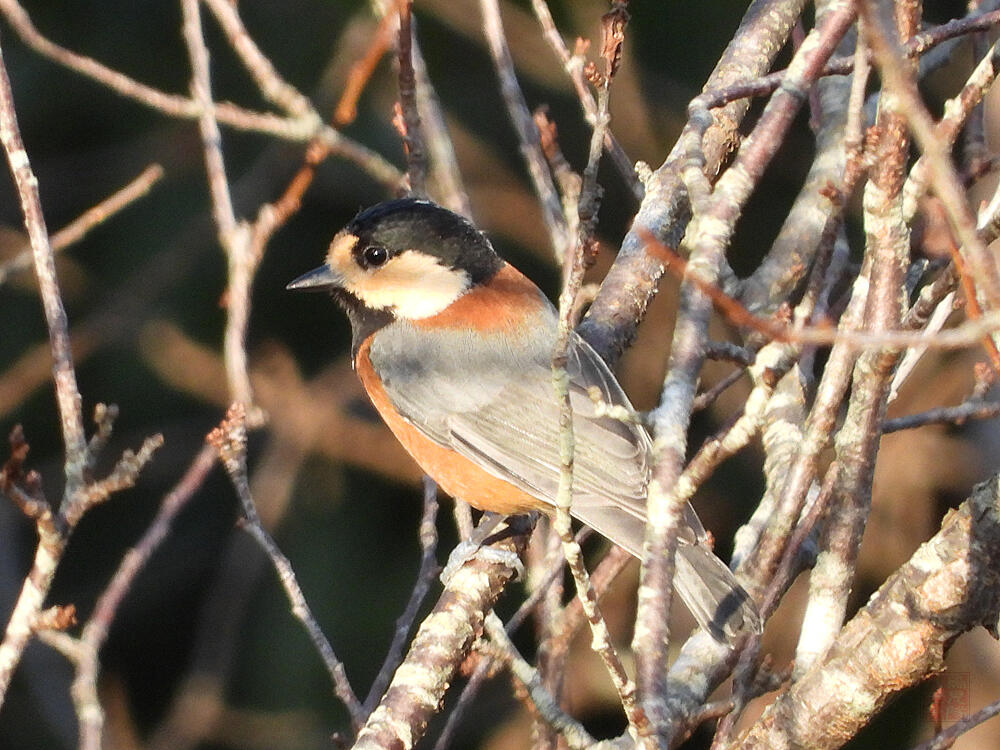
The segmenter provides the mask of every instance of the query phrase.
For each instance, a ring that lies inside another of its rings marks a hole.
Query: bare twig
[[[593,127],[597,119],[597,101],[590,89],[585,75],[582,55],[571,54],[557,28],[545,0],[532,0],[532,7],[542,29],[544,38],[560,61],[571,81],[587,120]],[[640,201],[644,194],[644,188],[635,173],[632,162],[609,128],[605,136],[605,148],[613,163],[621,176],[631,188],[636,198]]]
[[[554,554],[548,556],[553,562],[546,574],[530,596],[522,603],[504,626],[508,635],[512,635],[552,592],[562,590],[557,584],[564,572],[564,560],[560,541],[555,535],[558,545]],[[448,748],[460,722],[471,705],[482,684],[489,675],[492,664],[489,660],[483,660],[468,679],[459,699],[449,714],[446,723],[435,744],[434,750],[444,750]],[[576,535],[576,540],[578,544],[593,532],[584,525]],[[594,585],[600,594],[607,588],[599,582]],[[580,601],[577,597],[572,603],[580,609]],[[592,580],[599,579],[603,580],[603,576],[597,575]],[[576,632],[571,627],[570,632]],[[568,637],[561,640],[567,641]]]
[[[1000,713],[1000,699],[971,714],[940,731],[937,735],[928,741],[915,746],[912,750],[946,750],[951,747],[958,738],[963,734]]]
[[[53,252],[58,252],[79,241],[91,230],[102,223],[111,216],[147,194],[154,184],[161,179],[164,173],[163,168],[157,164],[151,164],[132,181],[94,206],[88,209],[75,219],[48,238]],[[30,247],[0,264],[0,284],[4,283],[11,274],[29,268],[32,263],[32,251]]]
[[[750,328],[774,341],[816,346],[840,345],[853,352],[874,349],[920,347],[944,350],[967,348],[979,345],[983,337],[1000,331],[1000,313],[989,312],[980,317],[943,331],[919,331],[897,330],[878,332],[826,325],[824,319],[813,325],[788,325],[774,319],[760,317],[751,313],[735,299],[698,273],[687,270],[689,265],[668,247],[657,242],[647,235],[647,250],[662,260],[664,266],[677,273],[709,298],[718,310],[733,324]]]
[[[300,119],[305,123],[312,121],[314,127],[318,128],[321,124],[318,116],[309,101],[295,88],[283,80],[270,61],[257,46],[245,27],[238,11],[238,6],[224,0],[203,0],[221,26],[232,48],[236,51],[247,70],[252,76],[259,90],[267,100],[282,108],[292,117]]]
[[[417,105],[416,82],[412,53],[414,34],[412,19],[412,0],[397,0],[399,21],[399,30],[397,52],[399,71],[398,75],[400,103],[404,125],[404,142],[406,150],[410,188],[415,195],[426,197],[427,155],[420,115]]]
[[[574,445],[573,416],[567,368],[576,297],[582,284],[588,256],[593,246],[600,195],[597,172],[608,122],[609,85],[614,74],[616,56],[609,54],[606,58],[606,70],[599,92],[596,119],[590,145],[589,159],[584,173],[579,202],[578,236],[573,251],[565,256],[565,280],[559,301],[559,321],[557,337],[552,356],[553,385],[560,408],[560,478],[556,504],[554,527],[562,542],[563,552],[576,584],[577,594],[591,627],[593,648],[599,653],[616,688],[632,733],[637,736],[645,736],[647,725],[635,697],[635,685],[628,676],[611,642],[606,623],[598,606],[597,597],[584,564],[580,547],[573,538],[570,512],[573,490]],[[628,16],[623,7],[616,7],[605,16],[607,28],[612,26],[623,29]]]
[[[49,241],[38,192],[38,184],[20,136],[9,77],[0,50],[0,138],[17,190],[35,262],[35,269],[49,331],[53,375],[65,449],[63,509],[82,508],[83,499],[77,499],[85,484],[85,471],[88,461],[81,409],[81,399],[72,360],[67,319],[56,278],[54,256]],[[67,540],[62,517],[53,518],[52,510],[37,487],[31,506],[21,505],[34,511],[39,540],[32,568],[25,580],[0,645],[0,704],[2,704],[13,673],[30,638]],[[16,483],[5,467],[3,484],[6,489]],[[24,463],[22,453],[17,464]],[[19,442],[27,449],[22,437]]]
[[[198,102],[182,96],[163,92],[133,79],[90,58],[76,53],[49,40],[34,27],[26,11],[16,0],[0,0],[0,10],[19,36],[35,51],[63,66],[97,82],[118,94],[168,116],[194,120],[201,118],[203,109]],[[400,178],[399,171],[383,157],[322,123],[320,118],[313,114],[303,118],[288,118],[269,113],[256,112],[225,102],[214,105],[217,120],[235,129],[256,131],[290,141],[305,142],[318,138],[328,145],[332,152],[356,163],[374,178],[391,189],[398,185]]]
[[[76,673],[71,690],[80,726],[80,750],[101,750],[104,713],[98,697],[97,683],[100,666],[99,655],[107,637],[111,625],[123,599],[130,589],[136,577],[168,534],[175,517],[202,484],[215,462],[215,450],[206,444],[192,462],[185,473],[172,490],[164,497],[156,516],[135,546],[125,553],[115,573],[97,602],[77,642]]]
[[[539,135],[528,106],[520,89],[504,34],[500,12],[497,0],[480,0],[480,6],[484,21],[484,29],[499,79],[502,93],[514,128],[517,133],[520,149],[541,205],[542,212],[556,258],[561,261],[567,254],[573,243],[572,231],[563,213],[561,204],[541,150]]]
[[[203,147],[214,218],[220,243],[227,257],[229,273],[229,284],[226,297],[228,312],[224,343],[227,377],[232,397],[245,405],[252,424],[256,425],[263,421],[263,413],[253,406],[252,388],[249,379],[245,339],[250,307],[249,294],[256,261],[250,253],[251,232],[245,222],[238,221],[235,215],[226,174],[219,128],[211,92],[208,51],[203,37],[198,0],[182,0],[183,33],[192,69],[191,88],[192,99],[200,105],[198,121]]]
[[[936,123],[935,130],[936,136],[948,149],[953,145],[962,128],[992,85],[997,75],[996,55],[999,47],[995,44],[982,58],[958,95],[954,96],[945,103],[943,117]],[[929,166],[928,158],[925,154],[919,158],[911,170],[904,188],[904,215],[911,220],[918,208],[918,201],[927,186]],[[1000,10],[993,14],[1000,20]]]
[[[243,405],[237,402],[231,406],[223,423],[209,434],[208,441],[216,450],[231,479],[243,507],[246,520],[244,527],[265,551],[273,564],[291,606],[291,612],[303,625],[330,675],[335,693],[348,712],[356,729],[366,720],[364,710],[348,681],[343,663],[338,659],[310,609],[289,562],[262,524],[250,492],[246,463],[246,419]]]
[[[502,623],[492,611],[486,616],[485,629],[490,638],[499,648],[512,674],[528,691],[533,707],[543,719],[565,742],[567,747],[573,750],[583,750],[595,746],[595,741],[581,724],[561,711],[555,699],[546,691],[536,670],[523,659],[510,639]]]
[[[851,189],[851,184],[845,181],[847,162],[856,155],[844,140],[850,109],[847,91],[859,84],[863,94],[867,74],[863,67],[854,78],[827,77],[818,81],[813,89],[820,111],[819,124],[816,130],[816,153],[805,181],[778,234],[768,253],[750,277],[740,283],[738,297],[748,309],[755,311],[771,311],[783,303],[808,273],[814,259],[831,246],[845,204],[844,193]],[[817,3],[817,22],[822,23],[831,3]],[[854,34],[848,34],[839,46],[840,50],[850,49]],[[833,189],[834,185],[842,187],[840,191]]]
[[[921,413],[886,420],[881,427],[884,434],[930,425],[948,425],[961,426],[969,420],[990,419],[1000,417],[1000,402],[985,402],[978,400],[971,400],[957,406],[933,408]]]
[[[348,73],[346,82],[334,112],[334,123],[339,127],[354,121],[357,111],[357,103],[379,61],[390,48],[394,23],[396,19],[396,4],[390,4],[387,12],[383,14],[363,56],[353,63]]]
[[[393,638],[382,665],[363,704],[364,718],[368,717],[384,693],[392,676],[402,659],[404,646],[424,600],[440,571],[435,555],[437,544],[436,518],[438,510],[437,487],[429,477],[424,477],[424,510],[419,529],[419,536],[422,553],[416,581],[404,611],[397,620]]]
[[[67,317],[62,301],[55,269],[54,254],[51,247],[39,196],[37,179],[33,172],[21,138],[14,108],[13,95],[5,65],[0,57],[0,138],[18,193],[25,224],[34,257],[35,270],[49,332],[51,353],[53,358],[53,373],[66,453],[65,473],[66,479],[65,497],[70,500],[83,485],[86,449],[80,395],[76,380],[69,339]]]
[[[438,201],[451,210],[472,219],[471,204],[462,179],[455,150],[438,96],[429,77],[418,40],[415,35],[412,40],[412,54],[416,83],[417,108],[420,112],[430,165],[430,174]]]
[[[19,426],[11,434],[11,457],[0,472],[0,489],[13,500],[34,523],[39,538],[32,567],[25,579],[11,615],[0,648],[0,706],[3,701],[13,673],[29,640],[38,627],[52,627],[52,618],[42,608],[56,571],[75,526],[88,510],[106,500],[111,493],[133,486],[142,469],[162,443],[162,436],[156,435],[146,439],[138,452],[125,451],[110,473],[103,479],[83,484],[72,496],[65,497],[57,513],[53,511],[41,492],[40,479],[36,472],[24,472],[24,462],[28,448]],[[96,448],[107,439],[101,432],[110,429],[106,423],[98,432],[98,437],[92,445]],[[88,446],[84,446],[83,467],[88,470],[90,459]],[[102,421],[101,415],[115,412],[100,405],[97,409],[98,419]],[[91,703],[87,699],[79,704],[81,711],[90,711]],[[76,649],[72,658],[79,659],[80,650]],[[81,712],[81,721],[88,722]]]

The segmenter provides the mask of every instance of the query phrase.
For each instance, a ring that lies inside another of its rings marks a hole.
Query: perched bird
[[[536,285],[497,255],[487,238],[462,217],[426,200],[404,199],[381,203],[358,214],[331,242],[325,264],[288,284],[290,290],[328,290],[348,315],[352,327],[354,368],[377,411],[417,463],[447,493],[483,510],[510,515],[535,510],[552,513],[559,483],[559,410],[552,385],[551,360],[557,328],[557,311]],[[596,413],[593,388],[607,404],[632,407],[606,363],[576,334],[571,337],[568,367],[575,439],[572,515],[639,558],[643,552],[646,488],[651,469],[652,443],[643,427]],[[721,641],[743,632],[761,630],[756,607],[725,565],[707,546],[705,530],[688,504],[677,552],[675,587],[701,626]]]

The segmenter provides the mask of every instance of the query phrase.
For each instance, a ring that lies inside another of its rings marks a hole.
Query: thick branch
[[[431,717],[437,713],[439,705],[455,673],[476,640],[483,633],[485,614],[490,611],[506,584],[513,577],[513,571],[505,565],[476,557],[459,568],[452,576],[433,610],[420,626],[404,662],[397,670],[387,691],[359,734],[353,750],[380,750],[388,747],[408,750],[421,738]],[[528,538],[522,534],[504,540],[498,544],[508,550],[522,551]]]
[[[671,153],[646,184],[646,195],[619,252],[618,258],[602,284],[601,290],[578,329],[580,333],[612,367],[631,340],[664,271],[662,262],[646,253],[643,235],[649,233],[668,246],[677,247],[690,217],[689,201],[679,175],[685,159],[683,134]],[[704,87],[706,92],[764,74],[768,71],[803,9],[803,0],[756,0],[748,9],[739,29]],[[731,103],[712,113],[714,124],[704,139],[706,173],[714,175],[733,147],[739,125],[749,108],[749,100]]]
[[[889,578],[869,604],[845,626],[825,656],[779,697],[735,747],[745,750],[809,747],[818,750],[840,747],[874,716],[893,695],[944,668],[944,654],[956,637],[982,623],[994,632],[1000,607],[1000,484],[996,477],[976,487],[970,499],[946,518],[939,533],[916,551],[910,561]]]

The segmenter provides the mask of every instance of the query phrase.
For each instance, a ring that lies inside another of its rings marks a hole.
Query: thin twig
[[[416,581],[406,606],[396,622],[393,638],[378,674],[373,682],[363,705],[364,719],[369,716],[383,695],[396,669],[402,660],[403,650],[421,606],[440,571],[436,556],[436,550],[438,539],[436,528],[438,505],[436,484],[428,477],[424,477],[423,514],[419,528],[419,537],[422,553]]]
[[[557,337],[552,356],[553,387],[560,407],[559,426],[560,479],[556,501],[555,529],[562,541],[563,552],[576,584],[577,594],[591,627],[593,648],[601,657],[617,691],[632,733],[649,741],[646,721],[636,701],[635,685],[628,676],[610,640],[608,629],[598,605],[597,598],[582,558],[582,551],[573,538],[570,513],[573,491],[574,441],[573,416],[567,368],[576,296],[582,284],[588,255],[593,247],[601,187],[597,184],[597,172],[608,122],[609,85],[614,72],[614,63],[608,58],[605,77],[599,90],[597,111],[588,160],[584,173],[579,205],[578,237],[572,253],[565,255],[565,280],[559,300],[559,320]],[[623,29],[627,16],[623,8],[619,8],[618,21]]]
[[[80,728],[80,750],[101,750],[104,713],[98,697],[99,655],[123,599],[131,589],[136,577],[168,534],[175,517],[202,484],[215,463],[216,455],[211,445],[205,445],[172,490],[164,497],[157,514],[135,546],[125,553],[115,573],[96,603],[93,611],[82,631],[77,644],[76,674],[71,689]]]
[[[49,332],[53,376],[65,450],[64,472],[65,482],[62,508],[80,507],[79,493],[84,488],[87,451],[81,409],[81,400],[72,359],[66,313],[62,303],[55,271],[54,255],[50,245],[38,192],[38,184],[20,136],[9,77],[0,50],[0,139],[18,192],[25,225],[34,256],[35,269]],[[62,522],[53,519],[50,507],[45,502],[36,521],[39,539],[32,568],[24,583],[0,645],[0,705],[2,705],[14,671],[32,634],[35,621],[42,607],[67,541]]]
[[[562,261],[574,243],[570,227],[563,213],[561,204],[541,150],[539,135],[528,106],[521,91],[504,34],[500,12],[497,0],[480,0],[480,6],[484,21],[484,30],[500,82],[501,90],[512,124],[518,136],[519,147],[540,202],[543,216],[557,260]]]
[[[253,405],[252,387],[250,383],[245,340],[249,316],[251,283],[257,263],[250,250],[251,231],[245,222],[238,221],[235,215],[222,151],[221,136],[212,97],[208,50],[203,36],[199,0],[182,0],[183,20],[182,28],[191,66],[191,96],[201,106],[198,120],[204,155],[213,215],[219,240],[228,260],[227,321],[223,344],[229,388],[233,399],[246,405],[248,417],[254,427],[263,422],[263,413]]]
[[[906,56],[912,59],[920,56],[946,41],[967,35],[987,31],[1000,24],[1000,11],[992,11],[979,15],[955,20],[927,29],[911,38],[901,47]],[[740,82],[713,92],[708,102],[709,108],[715,108],[743,98],[765,96],[776,90],[781,84],[787,72],[786,70],[779,70],[744,82]],[[844,75],[848,75],[856,70],[857,56],[839,56],[831,59],[822,72],[822,77]],[[872,57],[868,54],[865,59],[870,62]]]
[[[414,33],[412,21],[412,0],[397,0],[399,21],[399,31],[397,48],[399,96],[404,128],[404,141],[407,158],[407,172],[412,193],[418,196],[427,196],[427,155],[420,115],[417,105],[416,82],[412,52]]]
[[[936,137],[949,148],[953,145],[964,125],[978,106],[996,78],[997,72],[996,56],[1000,46],[994,46],[985,54],[967,80],[961,91],[945,103],[942,117],[937,122],[935,126]],[[914,165],[911,170],[904,188],[904,215],[911,220],[918,208],[918,201],[927,187],[929,165],[927,156],[921,156]],[[995,14],[1000,20],[1000,10]]]
[[[363,725],[366,717],[364,710],[348,681],[343,663],[339,660],[315,618],[298,583],[290,563],[262,524],[250,491],[246,462],[246,419],[243,405],[237,402],[232,405],[223,423],[209,434],[208,440],[218,453],[229,475],[243,507],[245,518],[244,528],[268,555],[291,605],[291,612],[303,625],[331,678],[335,694],[348,711],[356,730]]]
[[[193,120],[201,118],[203,108],[193,99],[161,91],[135,80],[93,59],[76,53],[49,40],[34,27],[26,11],[16,0],[0,0],[0,11],[25,43],[41,55],[96,82],[122,96],[168,116]],[[319,117],[312,114],[304,118],[289,118],[270,113],[252,111],[227,102],[214,104],[217,121],[235,129],[258,132],[294,142],[307,142],[319,137],[336,154],[355,163],[389,189],[394,189],[400,181],[400,172],[382,156],[324,124]]]
[[[532,7],[542,29],[544,38],[559,59],[572,83],[578,99],[588,122],[594,127],[597,117],[597,102],[589,87],[585,76],[582,55],[571,54],[555,24],[545,0],[532,0]],[[644,193],[643,185],[636,175],[632,162],[609,128],[605,136],[605,148],[619,174],[630,188],[637,199],[642,200]]]
[[[155,183],[161,179],[164,173],[163,168],[158,164],[151,164],[132,181],[97,204],[85,211],[61,229],[51,235],[49,241],[53,251],[58,252],[79,241],[90,231],[118,212],[148,193]],[[32,264],[32,249],[28,247],[0,265],[0,284],[4,283],[11,274],[28,269]]]
[[[253,78],[262,95],[269,101],[285,110],[288,114],[305,122],[313,121],[316,128],[320,126],[319,118],[308,99],[281,77],[269,59],[261,51],[245,27],[239,14],[237,4],[224,0],[203,0],[222,28],[231,46]]]
[[[885,421],[882,426],[883,434],[930,425],[945,425],[962,426],[969,420],[992,419],[1000,417],[1000,402],[986,402],[971,400],[956,406],[935,408],[916,414],[899,417]]]
[[[502,623],[495,613],[489,612],[485,622],[485,629],[490,638],[499,648],[512,674],[525,688],[529,693],[533,707],[543,719],[565,742],[567,747],[573,750],[583,750],[594,746],[595,741],[581,724],[561,711],[556,701],[544,688],[536,670],[522,658],[511,641]]]
[[[441,105],[434,87],[429,77],[418,40],[414,34],[411,53],[416,81],[417,108],[420,113],[430,164],[430,174],[435,190],[435,196],[440,203],[451,210],[472,219],[472,210],[468,194],[464,186],[455,150]]]
[[[945,750],[951,747],[960,736],[1000,713],[1000,700],[997,700],[972,714],[961,719],[940,732],[933,738],[912,748],[912,750]]]
[[[990,335],[1000,331],[1000,312],[988,312],[979,318],[967,321],[950,329],[934,332],[901,330],[883,331],[870,331],[827,325],[791,325],[752,314],[736,300],[699,274],[688,270],[688,262],[647,234],[646,238],[648,251],[662,259],[665,265],[696,287],[709,298],[723,316],[736,325],[751,328],[774,341],[816,346],[842,345],[851,351],[891,348],[925,347],[931,349],[947,350],[967,348],[979,345],[983,336]]]
[[[70,499],[83,486],[86,448],[80,395],[76,380],[69,338],[67,316],[62,301],[56,273],[54,258],[42,210],[37,179],[32,170],[29,158],[21,138],[14,107],[13,95],[5,64],[0,56],[0,140],[16,186],[27,232],[32,249],[39,290],[48,327],[53,366],[53,374],[66,454],[65,473],[66,479],[65,498]]]
[[[342,126],[354,121],[357,113],[357,103],[380,60],[390,48],[397,7],[393,2],[382,16],[367,48],[363,56],[353,63],[349,71],[339,100],[335,108],[333,118],[335,125]]]

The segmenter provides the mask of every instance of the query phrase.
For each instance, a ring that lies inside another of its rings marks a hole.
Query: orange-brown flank
[[[355,363],[356,371],[374,406],[393,433],[418,464],[449,495],[467,502],[477,508],[503,514],[521,513],[530,510],[552,510],[547,504],[508,483],[489,474],[472,461],[432,441],[399,415],[393,406],[371,364],[369,353],[371,341],[370,337],[360,346]],[[420,326],[443,327],[473,326],[480,329],[499,328],[511,325],[511,309],[518,309],[527,317],[535,313],[542,302],[537,287],[511,266],[505,265],[489,283],[471,290],[438,315],[413,323]]]

